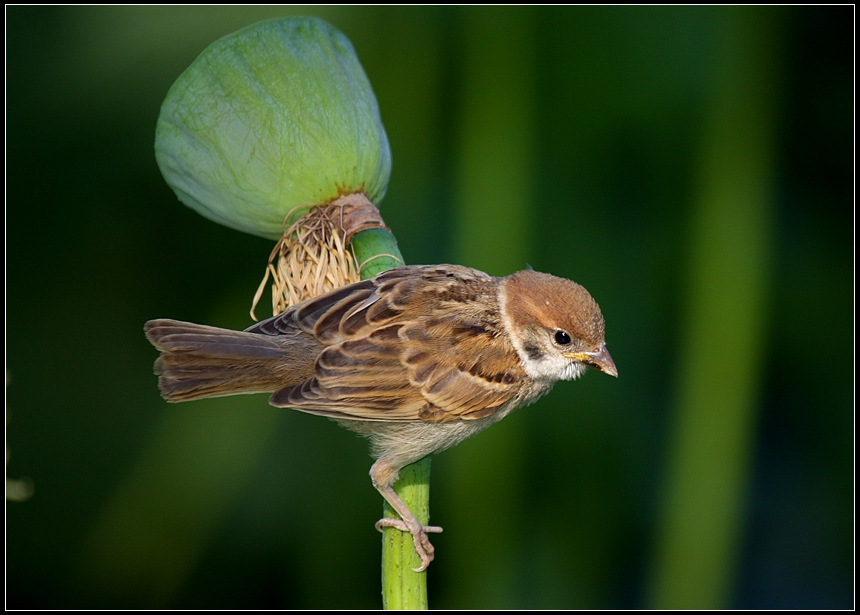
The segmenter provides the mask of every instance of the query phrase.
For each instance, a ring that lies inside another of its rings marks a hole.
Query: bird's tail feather
[[[159,387],[162,395],[168,402],[178,402],[243,393],[271,392],[296,380],[301,381],[308,367],[295,360],[304,353],[297,353],[278,337],[262,334],[237,331],[167,319],[148,321],[145,326],[146,337],[162,353],[155,363],[154,371],[159,377]]]

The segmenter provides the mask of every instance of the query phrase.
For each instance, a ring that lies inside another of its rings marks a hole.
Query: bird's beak
[[[590,352],[569,353],[565,353],[564,356],[583,363],[611,376],[618,377],[618,372],[614,362],[607,349],[605,343],[601,343],[598,350]]]

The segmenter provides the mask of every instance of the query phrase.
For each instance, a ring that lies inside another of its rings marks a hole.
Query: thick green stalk
[[[428,610],[428,603],[426,581],[426,570],[419,572],[413,570],[421,565],[421,561],[414,547],[411,534],[394,528],[383,528],[382,583],[383,608],[387,610]],[[431,459],[429,456],[404,468],[400,473],[400,477],[394,488],[398,495],[415,515],[422,525],[429,524],[429,482]],[[385,501],[383,515],[387,518],[399,518],[396,512]]]
[[[749,7],[739,7],[720,13],[720,65],[703,140],[702,174],[691,232],[691,253],[687,260],[687,315],[680,346],[681,369],[676,404],[676,423],[671,446],[663,516],[659,530],[648,607],[656,609],[724,609],[730,607],[737,580],[753,441],[766,340],[766,313],[771,275],[774,165],[773,120],[777,101],[775,47],[777,40],[771,14]]]
[[[384,271],[404,265],[403,258],[397,246],[396,240],[391,232],[383,229],[368,229],[355,234],[351,242],[357,262],[361,269],[361,279],[367,279],[372,278]]]
[[[428,606],[426,583],[426,571],[413,572],[421,563],[413,545],[412,535],[393,528],[383,528],[382,568],[382,592],[384,609],[409,610],[426,610]],[[356,234],[351,243],[360,266],[362,279],[368,279],[386,270],[403,265],[403,258],[391,233],[382,229],[369,229]],[[429,523],[429,490],[430,458],[427,457],[401,470],[398,482],[394,486],[395,491],[423,526]],[[390,518],[400,518],[388,504],[384,503],[383,516]]]

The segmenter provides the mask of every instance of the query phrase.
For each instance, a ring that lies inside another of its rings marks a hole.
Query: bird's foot
[[[382,532],[384,527],[390,527],[412,534],[414,547],[421,561],[421,565],[417,568],[411,569],[416,572],[420,572],[426,569],[433,560],[435,551],[426,534],[429,533],[440,533],[444,530],[438,526],[422,526],[418,524],[411,525],[401,519],[383,518],[378,521],[375,526],[378,531]]]

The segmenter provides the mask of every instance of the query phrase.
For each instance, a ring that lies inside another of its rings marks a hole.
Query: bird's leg
[[[421,565],[413,570],[417,572],[425,570],[434,559],[434,548],[426,534],[442,532],[442,528],[437,526],[422,526],[415,516],[395,492],[392,485],[396,480],[399,468],[395,468],[380,458],[373,466],[370,473],[374,486],[402,519],[382,518],[374,525],[381,533],[383,527],[392,527],[412,534],[414,547],[421,560]]]
[[[425,533],[442,533],[442,528],[438,526],[422,526],[417,519],[397,495],[391,486],[383,489],[378,489],[382,495],[401,517],[401,519],[382,518],[374,526],[381,532],[383,527],[392,527],[412,534],[414,547],[421,560],[421,565],[413,570],[419,573],[427,568],[434,558],[434,548]]]

